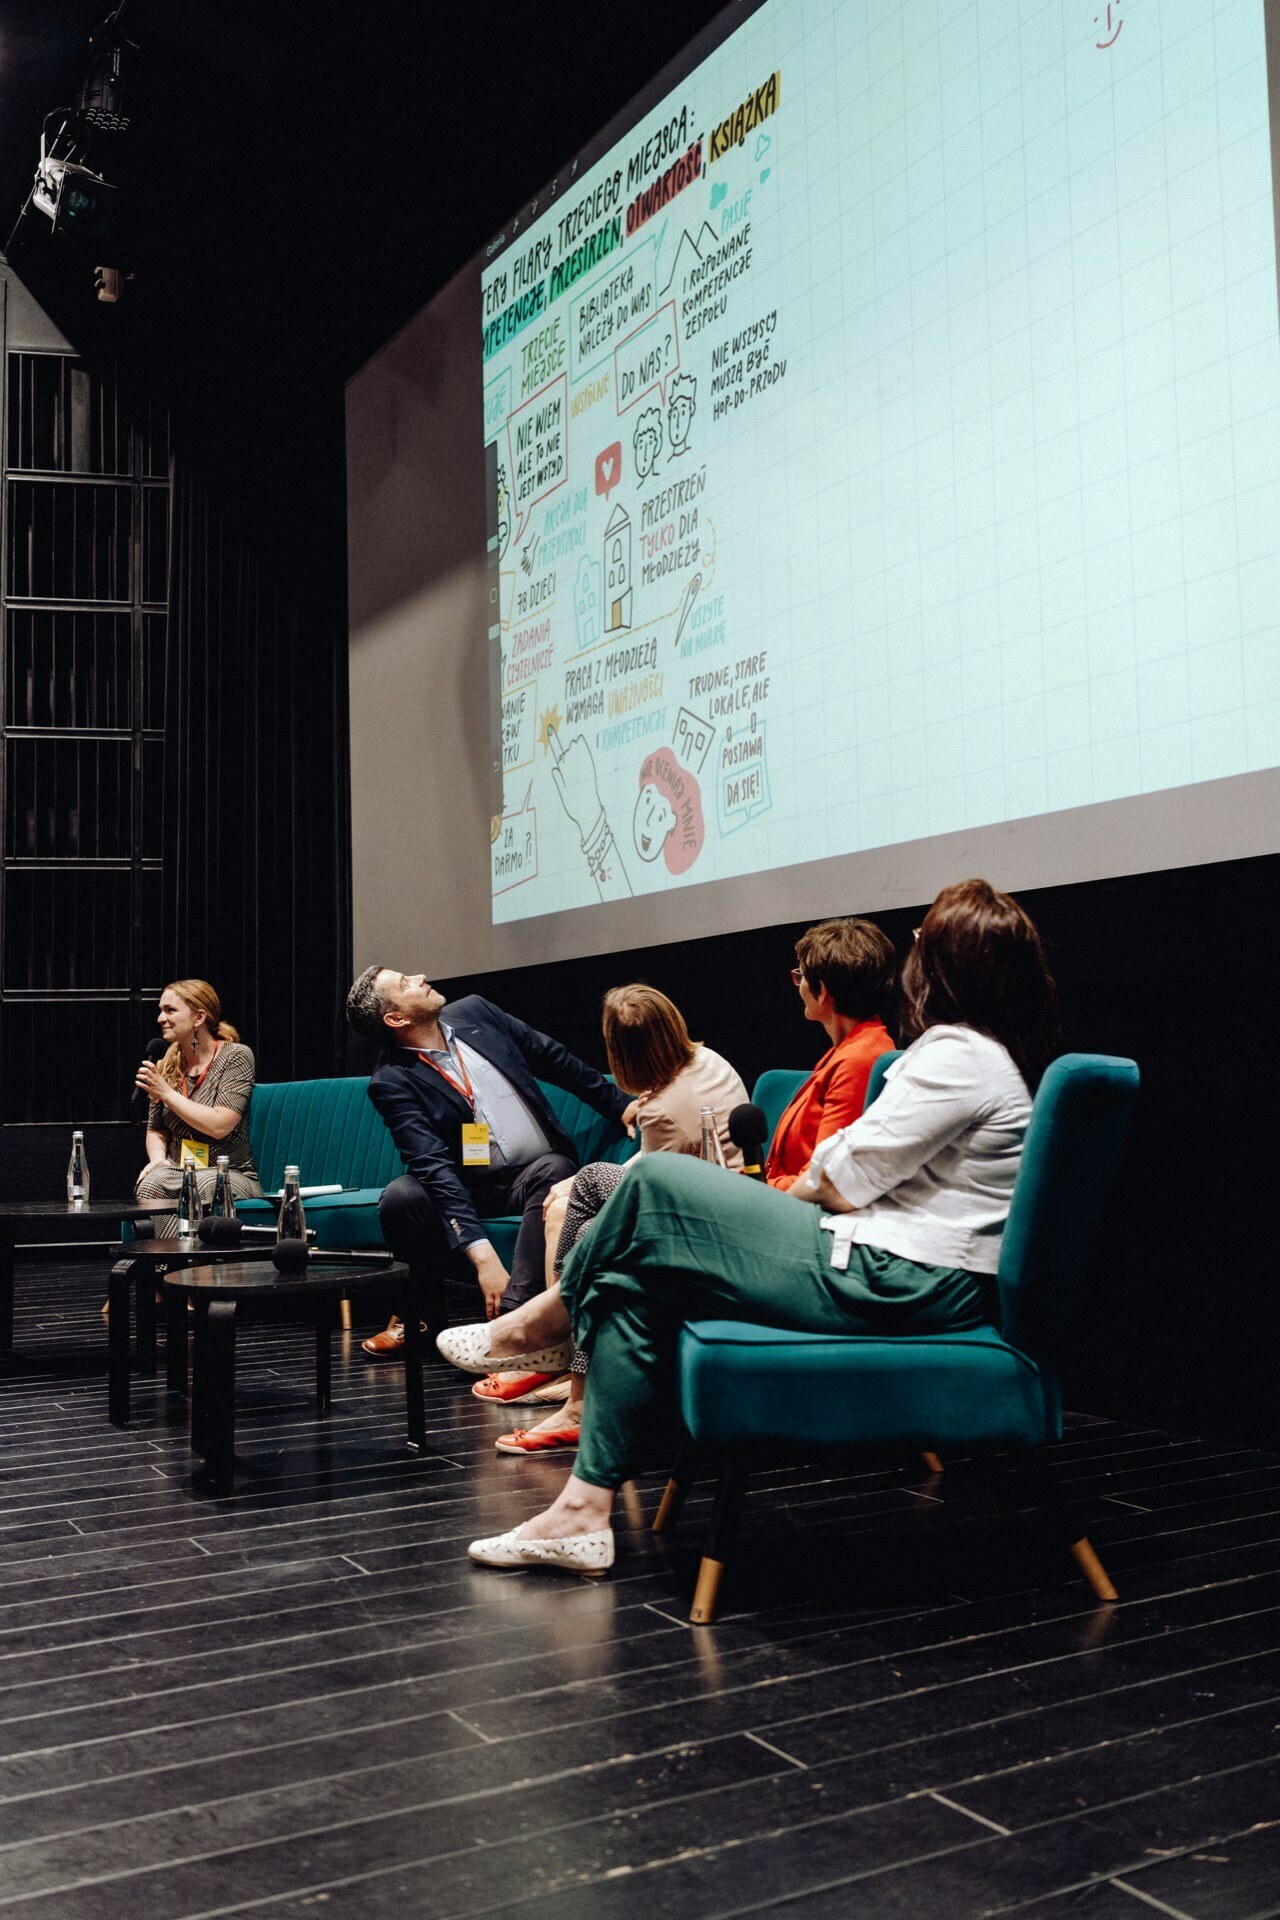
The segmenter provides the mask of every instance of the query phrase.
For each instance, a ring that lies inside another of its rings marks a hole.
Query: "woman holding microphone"
[[[172,1199],[173,1215],[157,1215],[150,1224],[157,1238],[177,1233],[183,1162],[189,1156],[196,1162],[198,1191],[203,1205],[211,1198],[216,1177],[215,1159],[224,1154],[229,1162],[229,1181],[233,1198],[263,1197],[249,1142],[247,1114],[255,1079],[254,1055],[230,1024],[222,1020],[218,995],[207,981],[186,978],[166,986],[158,1003],[158,1026],[169,1048],[158,1062],[144,1061],[136,1073],[136,1087],[148,1097],[147,1162],[135,1185],[139,1200]]]

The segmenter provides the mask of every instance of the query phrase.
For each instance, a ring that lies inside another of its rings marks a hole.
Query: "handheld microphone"
[[[143,1090],[134,1086],[130,1102],[130,1116],[135,1119],[145,1119],[148,1107],[148,1097]],[[167,1052],[169,1043],[157,1037],[150,1040],[144,1050],[144,1059],[154,1064],[159,1062]]]
[[[250,1227],[241,1219],[220,1219],[211,1213],[206,1213],[196,1229],[196,1239],[205,1241],[205,1246],[240,1246],[243,1240],[270,1240],[273,1245],[276,1240],[276,1229],[272,1227]],[[307,1227],[307,1240],[315,1240],[315,1227]],[[268,1248],[263,1248],[264,1255]]]
[[[280,1239],[271,1252],[272,1262],[282,1276],[295,1276],[304,1273],[312,1262],[323,1265],[326,1261],[341,1265],[366,1265],[380,1268],[392,1265],[393,1257],[390,1253],[311,1249],[306,1241],[295,1238]]]
[[[308,1265],[309,1248],[305,1240],[294,1238],[286,1238],[278,1241],[271,1254],[272,1263],[283,1276],[302,1274]]]
[[[764,1182],[764,1150],[769,1128],[767,1116],[758,1105],[749,1102],[740,1104],[728,1114],[727,1126],[730,1137],[743,1153],[745,1175]]]
[[[222,1246],[239,1245],[244,1230],[240,1220],[226,1217],[205,1216],[196,1226],[196,1236],[203,1244]]]
[[[248,1225],[238,1218],[205,1216],[196,1227],[196,1237],[206,1244],[223,1245],[236,1245],[245,1240],[276,1240],[276,1231],[274,1227]]]

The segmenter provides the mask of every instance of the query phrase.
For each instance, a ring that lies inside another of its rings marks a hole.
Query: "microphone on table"
[[[145,1119],[149,1102],[147,1094],[135,1085],[130,1102],[130,1114],[132,1119]],[[144,1059],[153,1064],[158,1063],[168,1050],[169,1043],[157,1037],[150,1040],[146,1045],[144,1052]]]
[[[221,1246],[239,1245],[243,1232],[242,1223],[236,1219],[218,1216],[206,1216],[200,1220],[196,1228],[196,1236],[204,1245]]]
[[[756,1103],[740,1103],[728,1115],[727,1126],[731,1140],[742,1151],[744,1162],[743,1172],[749,1177],[764,1182],[765,1144],[769,1130],[768,1117]]]
[[[197,1224],[196,1235],[206,1245],[238,1245],[243,1240],[276,1240],[276,1229],[271,1226],[252,1226],[235,1217],[206,1216]]]
[[[310,1266],[322,1265],[328,1262],[341,1265],[364,1265],[380,1268],[392,1266],[393,1256],[388,1252],[313,1248],[301,1239],[288,1237],[278,1241],[270,1254],[273,1265],[284,1276],[301,1274]]]

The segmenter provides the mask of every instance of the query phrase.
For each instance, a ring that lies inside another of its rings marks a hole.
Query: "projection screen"
[[[564,167],[348,387],[352,752],[357,960],[409,957],[443,975],[910,902],[973,870],[1018,889],[1280,849],[1280,367],[1272,100],[1276,9],[1261,5],[991,8],[768,1],[730,8],[643,97]]]

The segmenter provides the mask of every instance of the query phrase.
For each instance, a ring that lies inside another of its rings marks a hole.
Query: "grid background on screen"
[[[707,659],[670,653],[671,607],[649,606],[662,643],[664,731],[640,748],[593,745],[601,799],[625,857],[643,752],[664,742],[699,670],[765,653],[769,683],[754,712],[767,744],[768,804],[728,820],[704,780],[705,844],[686,871],[628,858],[630,893],[677,887],[1175,787],[1280,764],[1280,350],[1264,5],[989,6],[770,0],[641,124],[641,132],[687,101],[699,128],[776,68],[783,82],[767,140],[691,187],[636,238],[656,242],[660,284],[682,234],[715,217],[713,181],[753,182],[751,270],[732,284],[724,325],[682,345],[682,364],[700,379],[695,458],[707,469],[701,512],[714,529],[714,568],[703,592],[724,596],[728,651]],[[598,896],[541,754],[506,782],[510,817],[531,791],[538,819],[538,875],[494,898],[497,920],[589,903]],[[712,345],[770,311],[786,375],[745,406],[713,419],[707,390]],[[574,654],[572,594],[563,586],[550,612],[557,673]],[[587,486],[599,434],[570,439],[570,485]]]

